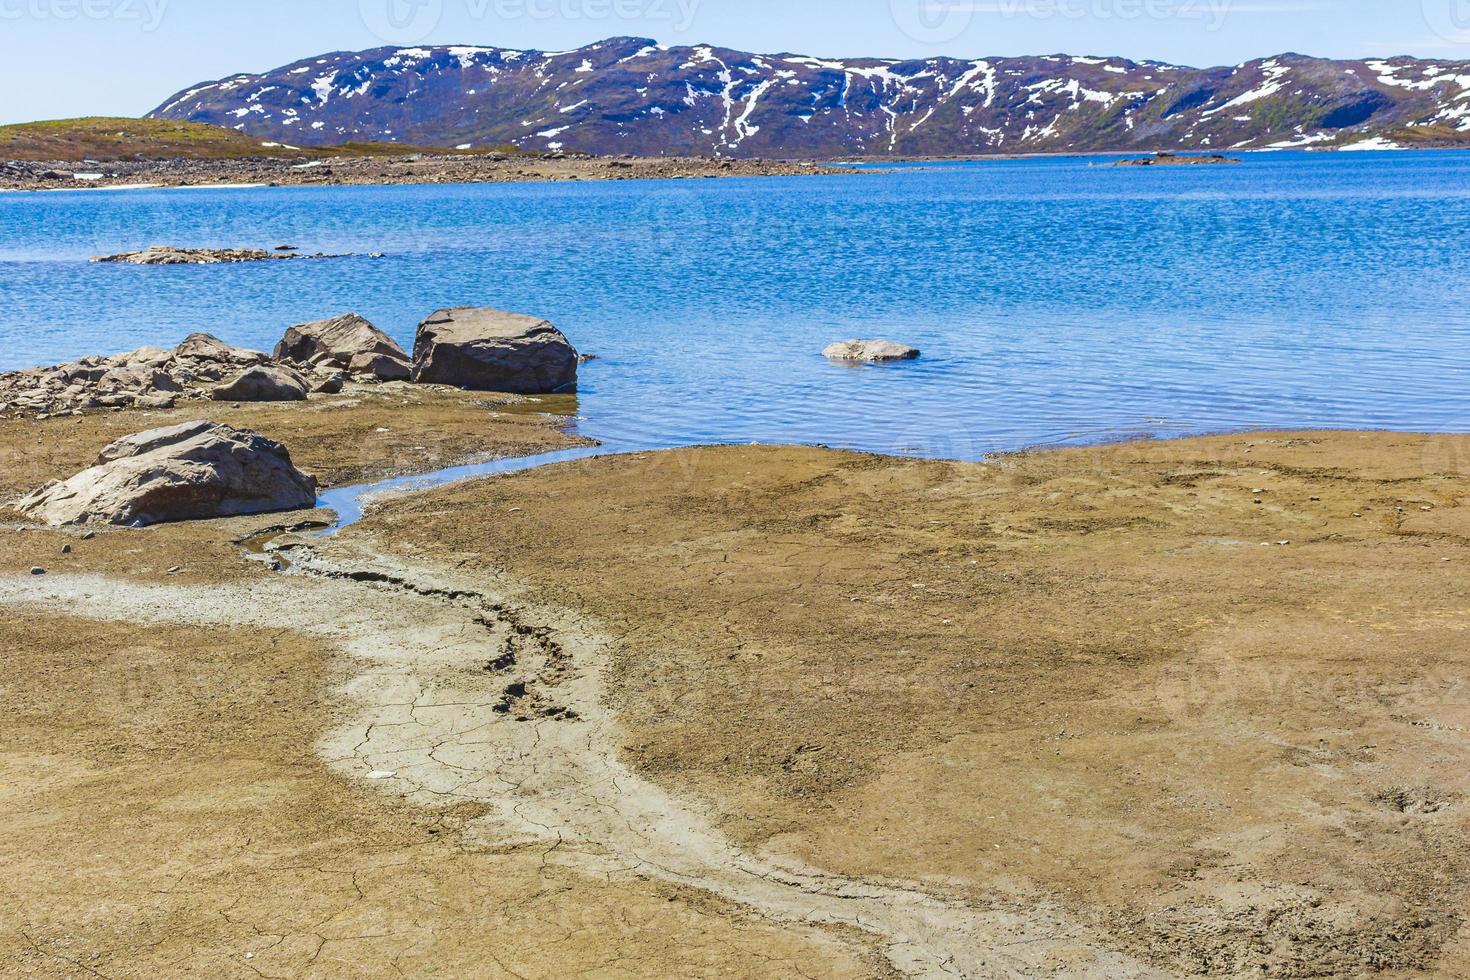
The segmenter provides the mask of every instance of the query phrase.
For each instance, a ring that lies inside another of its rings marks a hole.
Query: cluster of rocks
[[[1221,154],[1179,154],[1168,151],[1161,151],[1152,156],[1119,160],[1115,166],[1153,166],[1237,164],[1242,162],[1239,158],[1226,156]]]
[[[574,388],[581,358],[563,334],[545,320],[487,309],[463,307],[436,311],[420,325],[412,361],[394,341],[356,313],[290,327],[271,355],[237,348],[198,332],[171,351],[155,348],[0,377],[0,408],[45,413],[97,407],[171,406],[180,398],[208,398],[221,401],[303,401],[311,391],[338,393],[347,380],[413,382],[517,393],[541,393]],[[53,525],[99,523],[138,526],[162,522],[271,512],[315,506],[316,482],[295,468],[285,447],[253,432],[202,421],[139,433],[107,446],[92,467],[64,481],[50,484],[18,502],[20,512]]]
[[[104,448],[94,466],[62,482],[51,483],[20,501],[16,508],[26,515],[54,526],[99,523],[139,527],[163,522],[235,516],[315,507],[317,481],[295,468],[285,446],[255,433],[203,420],[130,435]]]
[[[75,172],[51,164],[12,160],[0,162],[0,180],[10,184],[21,184],[30,183],[47,184],[60,181],[72,181],[76,179]]]
[[[91,262],[153,266],[229,264],[251,262],[343,258],[348,256],[322,253],[306,254],[299,253],[294,246],[279,246],[273,251],[245,248],[188,248],[165,245],[155,245],[140,251],[92,257]],[[374,253],[372,257],[381,257],[381,253]]]
[[[368,383],[408,379],[411,372],[408,356],[388,337],[356,313],[291,327],[273,355],[234,347],[206,333],[194,333],[172,350],[150,347],[108,357],[90,356],[67,364],[0,375],[0,418],[10,414],[34,415],[79,414],[88,410],[134,408],[169,409],[182,400],[253,401],[300,401],[313,392],[336,394],[347,382]]]
[[[574,390],[581,356],[561,332],[544,319],[482,308],[461,307],[436,311],[419,326],[413,358],[373,324],[356,313],[290,326],[271,355],[233,347],[208,334],[194,333],[172,351],[151,347],[109,357],[91,356],[67,364],[0,375],[0,418],[10,414],[44,416],[100,409],[142,408],[167,409],[186,399],[238,402],[300,401],[312,393],[337,394],[349,383],[413,382],[519,394],[535,394]]]

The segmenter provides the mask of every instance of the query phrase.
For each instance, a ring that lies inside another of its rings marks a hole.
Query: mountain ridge
[[[960,156],[1052,152],[1322,148],[1386,148],[1399,145],[1470,146],[1470,62],[1412,58],[1330,60],[1290,52],[1233,66],[1200,68],[1116,57],[1056,55],[962,59],[822,58],[794,53],[756,54],[708,45],[666,46],[645,38],[618,37],[562,52],[457,45],[330,52],[262,73],[231,75],[178,92],[148,116],[225,125],[255,137],[308,146],[359,140],[480,148],[506,144],[528,151],[634,155],[836,157]]]

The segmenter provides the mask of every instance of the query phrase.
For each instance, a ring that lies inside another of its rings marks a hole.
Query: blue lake
[[[1121,168],[1073,158],[935,165],[840,177],[419,187],[0,193],[0,371],[178,340],[199,329],[241,345],[270,349],[288,324],[356,309],[410,347],[416,322],[443,305],[486,305],[547,316],[597,360],[583,368],[581,430],[617,445],[648,447],[718,441],[798,442],[972,459],[992,450],[1147,433],[1169,435],[1263,426],[1470,430],[1470,153],[1252,154],[1239,167]],[[87,264],[88,256],[153,245],[270,246],[286,241],[310,252],[387,252],[387,258],[150,269]],[[922,361],[883,368],[844,369],[819,356],[829,341],[881,335],[924,348]]]

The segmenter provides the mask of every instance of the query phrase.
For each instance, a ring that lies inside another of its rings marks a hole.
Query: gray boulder
[[[550,323],[538,318],[484,308],[462,308],[438,310],[419,326],[414,349],[413,381],[448,385],[467,389],[529,394],[574,390],[577,381],[578,353],[565,336]]]
[[[411,372],[409,357],[398,344],[363,317],[354,312],[330,319],[300,324],[290,327],[273,353],[276,359],[304,365],[326,362],[357,377],[372,377],[382,380],[406,380]]]
[[[823,352],[825,357],[835,360],[875,363],[917,359],[922,354],[918,349],[886,340],[872,339],[870,340],[854,340],[831,345]]]
[[[374,378],[381,381],[395,381],[410,380],[412,373],[411,364],[407,359],[388,354],[376,353],[360,353],[352,358],[347,367],[347,373],[356,378]]]
[[[344,387],[346,380],[346,375],[339,372],[331,374],[318,374],[312,389],[314,393],[330,395],[340,394]]]
[[[230,381],[213,388],[210,397],[216,401],[254,402],[277,402],[306,400],[309,388],[305,379],[295,371],[279,365],[260,365],[248,369]]]
[[[207,333],[197,332],[190,335],[173,350],[173,360],[195,361],[202,363],[215,363],[240,366],[260,364],[268,360],[267,356],[261,352],[234,347]]]
[[[203,420],[144,432],[116,441],[101,452],[95,465],[64,482],[53,483],[23,499],[18,506],[21,512],[53,526],[93,523],[138,526],[177,521],[262,513],[315,507],[316,481],[295,468],[285,447],[255,433]]]

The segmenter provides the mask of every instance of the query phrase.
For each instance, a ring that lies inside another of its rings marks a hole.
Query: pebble
[[[34,576],[46,575],[46,570],[41,567],[32,567],[30,570],[30,574]]]
[[[90,541],[96,538],[96,532],[88,531],[82,536],[82,540],[86,541]]]
[[[183,570],[182,566],[174,566],[168,569],[168,574],[175,574],[179,573]]]
[[[71,554],[73,550],[71,545],[68,544],[63,546],[61,550],[61,554],[67,555]]]

